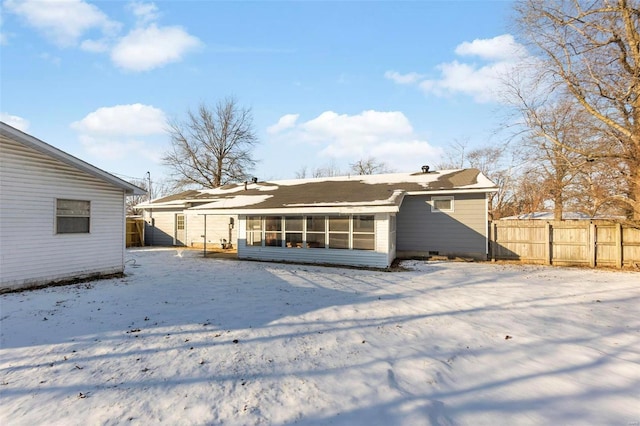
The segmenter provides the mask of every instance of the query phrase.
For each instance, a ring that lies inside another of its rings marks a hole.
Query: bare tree
[[[220,101],[212,108],[202,103],[196,112],[188,111],[186,121],[173,120],[168,123],[171,142],[171,148],[164,156],[163,161],[172,171],[172,175],[177,185],[184,188],[193,185],[208,188],[215,188],[230,182],[240,182],[248,178],[248,173],[256,163],[252,156],[252,150],[257,143],[257,138],[253,129],[252,115],[250,109],[240,108],[234,98],[227,98]]]
[[[307,166],[305,165],[303,166],[300,167],[300,168],[295,174],[296,179],[305,179],[307,175]]]
[[[567,203],[576,206],[570,199],[581,191],[577,186],[577,176],[586,171],[592,159],[584,156],[581,152],[595,147],[598,141],[591,141],[592,135],[597,133],[593,128],[593,118],[587,113],[569,97],[561,96],[557,99],[550,99],[535,108],[523,110],[528,131],[523,140],[522,160],[529,160],[529,174],[538,174],[540,181],[544,184],[539,188],[553,205],[555,220],[561,220]]]
[[[518,180],[517,168],[513,164],[513,155],[505,144],[468,149],[468,140],[459,141],[457,140],[452,143],[451,149],[445,155],[445,159],[436,165],[437,169],[450,169],[477,168],[497,185],[498,191],[489,195],[490,213],[492,219],[518,214],[514,206],[514,193]]]
[[[460,169],[464,168],[467,161],[467,148],[469,143],[468,139],[460,140],[455,139],[451,144],[450,148],[445,152],[443,160],[436,165],[437,168],[441,170],[446,169]]]
[[[360,175],[369,175],[387,173],[391,173],[392,171],[384,162],[380,162],[371,156],[366,159],[360,159],[354,163],[350,164],[351,171],[355,174]]]
[[[517,22],[520,33],[541,61],[537,64],[538,78],[549,82],[552,89],[558,88],[571,97],[592,119],[593,142],[578,147],[566,145],[566,140],[552,141],[591,160],[612,159],[621,167],[625,182],[622,193],[616,194],[617,198],[627,206],[626,211],[628,217],[640,220],[640,2],[636,0],[604,0],[585,2],[574,0],[522,0],[516,6]]]
[[[147,194],[143,195],[137,195],[127,196],[126,201],[126,215],[138,215],[143,212],[135,207],[136,205],[149,201],[154,198],[164,197],[173,193],[179,192],[179,189],[174,188],[172,184],[164,179],[155,180],[151,182],[150,178],[139,179],[128,179],[129,182],[147,191]],[[149,188],[149,183],[152,183],[152,189]]]
[[[324,166],[313,169],[311,173],[313,178],[329,177],[333,177],[343,175],[340,169],[334,162],[330,162],[330,163]]]

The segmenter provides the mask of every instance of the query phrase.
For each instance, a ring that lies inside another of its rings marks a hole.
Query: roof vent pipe
[[[246,180],[244,183],[244,189],[246,192],[248,183]]]
[[[422,168],[421,167],[423,173],[427,173],[429,172],[429,168],[431,168],[427,165],[423,165]]]

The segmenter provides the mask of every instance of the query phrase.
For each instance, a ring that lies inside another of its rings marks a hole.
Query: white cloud
[[[431,93],[441,96],[445,96],[456,93],[463,93],[472,96],[477,102],[484,103],[499,100],[502,85],[501,76],[505,76],[516,65],[512,63],[500,61],[479,67],[473,64],[460,63],[457,60],[449,63],[441,64],[439,68],[441,72],[441,77],[436,80],[425,80],[420,83],[420,88],[426,93]]]
[[[474,56],[480,59],[480,63],[455,60],[439,64],[437,68],[439,76],[435,78],[426,79],[423,75],[413,72],[403,75],[393,71],[386,72],[385,77],[392,80],[398,84],[415,84],[426,94],[432,94],[438,96],[449,96],[457,94],[472,96],[476,102],[483,103],[500,101],[503,96],[501,92],[502,84],[502,78],[506,76],[526,60],[530,60],[525,47],[515,41],[512,35],[506,34],[489,39],[477,39],[470,42],[465,41],[456,47],[455,52],[458,56]]]
[[[43,53],[38,56],[43,60],[52,64],[59,67],[62,61],[60,57],[51,54],[47,52]]]
[[[267,133],[271,134],[275,134],[287,129],[294,127],[297,120],[299,118],[299,114],[287,114],[282,116],[277,123],[267,128]]]
[[[113,49],[111,53],[111,59],[118,66],[129,71],[145,71],[164,66],[169,63],[180,61],[185,54],[196,49],[202,45],[199,39],[190,35],[180,27],[159,27],[152,23],[149,27],[135,29],[120,40]]]
[[[140,1],[134,1],[129,3],[127,7],[133,14],[137,18],[137,22],[138,26],[143,26],[150,23],[155,21],[159,18],[160,14],[157,6],[153,3],[148,3]]]
[[[325,111],[317,117],[305,122],[297,123],[297,115],[290,114],[282,117],[277,124],[270,127],[279,131],[271,132],[275,138],[298,142],[318,147],[318,154],[327,158],[354,161],[364,158],[373,157],[386,163],[389,167],[399,170],[413,169],[416,162],[432,162],[440,157],[441,150],[432,146],[425,140],[419,138],[407,117],[401,112],[394,111],[388,112],[369,110],[356,115],[338,114],[332,111]],[[284,121],[288,126],[279,126]]]
[[[524,47],[515,41],[514,37],[510,34],[505,34],[489,39],[476,39],[471,42],[464,42],[457,46],[455,50],[455,54],[462,56],[477,56],[484,59],[491,60],[510,60],[518,57],[524,53]]]
[[[202,42],[178,26],[159,27],[154,23],[161,14],[154,2],[132,1],[126,6],[136,19],[136,27],[123,37],[118,36],[123,24],[112,20],[95,5],[82,0],[5,0],[3,4],[4,9],[23,18],[29,26],[34,28],[59,47],[78,47],[85,52],[100,53],[109,52],[111,61],[120,68],[131,71],[146,71],[179,61],[188,53],[201,46]],[[0,45],[8,42],[6,34],[0,32]]]
[[[416,83],[425,77],[424,75],[415,72],[411,72],[406,74],[401,74],[395,71],[388,71],[384,73],[384,77],[393,81],[398,84],[412,84]]]
[[[74,46],[85,33],[93,29],[99,29],[105,34],[113,34],[119,30],[120,24],[110,20],[98,7],[81,0],[61,0],[53,1],[31,0],[6,0],[3,4],[6,10],[24,18],[28,24],[44,34],[53,43],[61,47]]]
[[[0,15],[0,45],[7,45],[9,36],[2,31],[3,22],[3,18],[1,13]]]
[[[111,107],[102,107],[90,113],[80,121],[72,122],[71,127],[76,131],[94,136],[115,135],[129,136],[138,135],[150,135],[163,133],[165,128],[166,117],[163,111],[152,106],[137,103],[128,105],[118,105]]]
[[[144,152],[144,143],[138,140],[132,139],[127,140],[104,138],[96,138],[86,135],[79,135],[79,139],[83,147],[88,154],[102,160],[116,160],[126,158],[126,156],[132,153]]]
[[[138,155],[157,162],[160,154],[158,150],[150,146],[151,138],[163,134],[165,130],[166,117],[163,111],[152,106],[140,104],[132,104],[130,105],[118,105],[111,107],[102,107],[90,113],[81,120],[72,123],[70,127],[78,132],[79,139],[86,151],[94,157],[111,160],[124,158],[128,155]]]
[[[9,114],[4,112],[0,112],[0,121],[1,121],[15,128],[24,132],[28,131],[30,125],[29,121],[21,117]]]
[[[93,40],[88,40],[83,41],[80,45],[80,49],[88,52],[97,53],[101,53],[109,51],[110,47],[109,41],[107,39]]]

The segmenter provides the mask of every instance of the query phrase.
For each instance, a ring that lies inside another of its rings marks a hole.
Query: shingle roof
[[[406,173],[377,175],[347,176],[324,178],[289,180],[228,185],[215,189],[193,190],[154,200],[149,204],[139,206],[148,208],[192,205],[195,210],[258,210],[291,209],[305,207],[351,207],[398,206],[406,193],[482,191],[494,191],[496,186],[476,169],[464,169],[414,174]]]

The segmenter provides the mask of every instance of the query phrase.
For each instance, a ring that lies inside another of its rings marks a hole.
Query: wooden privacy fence
[[[145,223],[143,218],[133,217],[126,217],[126,247],[131,247],[144,246],[144,227]]]
[[[503,220],[490,222],[490,256],[492,260],[518,260],[530,263],[561,265],[573,265],[619,267],[640,267],[640,229],[627,224],[601,220],[583,221]]]

